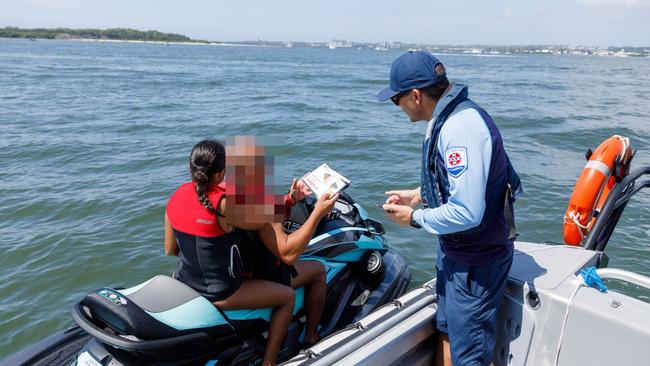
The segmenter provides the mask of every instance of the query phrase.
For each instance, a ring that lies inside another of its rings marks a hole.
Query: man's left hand
[[[402,226],[409,226],[411,218],[412,213],[414,210],[412,207],[404,205],[388,204],[384,204],[382,207],[389,218],[394,222]]]

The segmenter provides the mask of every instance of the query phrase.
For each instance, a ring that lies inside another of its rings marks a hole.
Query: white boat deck
[[[498,312],[497,343],[494,352],[494,364],[506,366],[527,365],[650,365],[650,304],[614,291],[603,293],[594,288],[585,286],[579,273],[584,268],[598,265],[601,253],[577,247],[517,242],[505,295]],[[430,365],[433,359],[435,336],[434,322],[436,310],[435,279],[404,295],[395,303],[380,308],[356,324],[325,339],[284,365]],[[619,270],[599,269],[603,276],[632,282],[639,286],[650,287],[650,278]]]

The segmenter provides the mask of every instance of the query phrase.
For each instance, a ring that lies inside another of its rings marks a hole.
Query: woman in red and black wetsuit
[[[285,234],[280,223],[247,224],[228,219],[224,214],[227,210],[225,178],[225,150],[222,144],[214,140],[203,140],[193,147],[190,159],[190,170],[192,181],[181,185],[170,198],[165,217],[165,254],[180,256],[174,276],[200,293],[222,310],[273,307],[270,323],[268,340],[264,355],[263,365],[275,365],[279,349],[283,341],[292,317],[295,295],[293,288],[306,286],[305,306],[307,314],[306,342],[312,343],[317,340],[316,328],[321,315],[325,296],[325,272],[322,264],[315,261],[296,261],[304,250],[321,218],[331,210],[339,195],[323,196],[317,202],[311,215],[301,228],[289,235]],[[265,247],[287,265],[294,265],[298,275],[284,284],[264,279],[242,278],[243,230],[256,230]],[[297,199],[302,196],[294,180],[290,195]]]

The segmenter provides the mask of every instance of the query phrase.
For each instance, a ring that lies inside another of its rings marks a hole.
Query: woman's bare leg
[[[312,344],[318,341],[317,326],[320,320],[324,307],[326,291],[326,278],[324,265],[318,261],[306,260],[296,262],[294,265],[298,273],[298,277],[292,278],[291,285],[294,289],[305,286],[305,304],[306,322],[305,343]]]
[[[253,309],[269,307],[274,307],[271,316],[267,343],[264,354],[263,366],[274,365],[276,364],[278,354],[285,337],[292,318],[295,299],[295,292],[290,287],[274,282],[256,279],[248,279],[242,281],[240,288],[232,295],[228,298],[220,301],[214,302],[215,306],[223,310],[242,309]]]

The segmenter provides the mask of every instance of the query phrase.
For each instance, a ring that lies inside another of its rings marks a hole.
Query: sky
[[[34,27],[103,28],[122,27],[184,34],[192,38],[219,41],[267,40],[324,42],[339,39],[361,42],[397,42],[448,45],[517,45],[548,44],[578,46],[650,46],[650,0],[506,0],[476,1],[356,0],[301,1],[295,0],[247,0],[243,1],[199,0],[0,0],[0,26]]]

